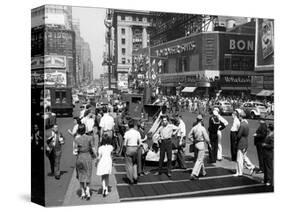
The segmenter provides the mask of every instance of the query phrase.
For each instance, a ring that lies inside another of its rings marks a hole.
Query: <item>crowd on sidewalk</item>
[[[209,119],[209,127],[206,129],[203,122],[204,112],[208,111],[210,103],[215,100],[204,98],[183,98],[177,101],[178,104],[173,103],[174,98],[162,97],[166,107],[162,107],[162,110],[154,124],[157,122],[153,131],[145,129],[145,124],[144,120],[135,120],[125,115],[125,109],[112,105],[98,109],[93,110],[89,105],[80,113],[80,117],[74,117],[74,128],[67,131],[73,138],[73,154],[77,157],[76,162],[76,168],[77,178],[80,183],[81,193],[81,198],[89,200],[91,195],[90,190],[90,185],[92,177],[92,170],[95,160],[97,169],[96,175],[101,177],[102,195],[106,197],[109,191],[109,175],[112,174],[112,156],[119,157],[124,156],[125,160],[128,183],[133,185],[138,183],[139,176],[147,175],[149,170],[145,170],[145,161],[146,155],[150,149],[159,154],[159,164],[158,171],[152,174],[159,175],[165,172],[170,178],[172,175],[172,150],[176,150],[176,160],[178,167],[184,170],[186,169],[185,156],[184,148],[189,144],[189,151],[194,153],[194,166],[191,175],[190,180],[196,180],[200,177],[208,174],[204,168],[205,148],[209,153],[209,163],[215,163],[222,160],[222,150],[221,139],[225,128],[229,123],[219,113],[218,108],[212,108],[212,113]],[[231,148],[231,158],[236,164],[236,177],[243,176],[243,166],[250,170],[250,174],[259,173],[264,173],[264,183],[269,186],[273,186],[273,166],[274,128],[272,124],[268,126],[262,121],[254,136],[259,160],[259,168],[255,167],[247,156],[249,129],[248,123],[240,109],[236,109],[232,114],[233,120],[230,136]],[[46,142],[46,152],[49,159],[50,159],[51,171],[58,181],[60,178],[60,161],[62,153],[62,146],[66,142],[63,135],[58,126],[56,124]],[[186,126],[184,121],[179,114],[180,107],[184,110],[199,113],[190,132],[186,132]],[[36,139],[43,138],[38,135],[38,130],[35,126],[32,135],[32,142],[38,143]],[[164,161],[167,157],[167,171],[164,170]],[[98,141],[94,142],[96,137],[98,137]]]

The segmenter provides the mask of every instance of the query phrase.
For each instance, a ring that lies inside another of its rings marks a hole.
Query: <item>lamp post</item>
[[[104,19],[104,23],[108,31],[107,32],[108,48],[108,57],[107,61],[108,67],[108,87],[110,91],[111,89],[111,66],[112,62],[111,55],[111,49],[110,45],[112,44],[110,44],[111,38],[111,30],[113,23],[111,22],[113,22],[112,18],[112,14],[110,10],[108,10],[107,16],[105,20]]]

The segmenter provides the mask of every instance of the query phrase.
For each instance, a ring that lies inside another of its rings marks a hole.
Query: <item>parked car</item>
[[[245,102],[241,107],[241,108],[245,113],[247,118],[249,118],[254,119],[259,117],[263,117],[267,115],[268,115],[268,110],[265,104],[264,104],[260,102]]]
[[[43,116],[45,128],[48,129],[52,127],[56,124],[56,114],[51,112],[45,112]]]
[[[211,111],[215,108],[219,108],[220,114],[225,115],[231,115],[233,112],[233,106],[227,101],[219,101],[215,103],[213,107],[212,107],[210,112],[213,112]]]

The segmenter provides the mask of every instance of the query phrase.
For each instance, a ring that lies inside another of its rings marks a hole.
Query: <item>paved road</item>
[[[72,154],[72,139],[66,132],[67,129],[72,128],[72,118],[58,118],[58,124],[65,136],[67,141],[64,146],[62,160],[61,169],[63,173],[61,180],[58,181],[51,177],[46,176],[46,195],[47,205],[53,206],[58,205],[70,205],[93,204],[107,203],[125,201],[152,199],[167,198],[189,197],[207,195],[214,195],[263,192],[272,191],[272,189],[266,188],[260,183],[262,175],[258,175],[253,177],[247,176],[236,178],[232,176],[235,168],[235,163],[229,161],[230,153],[229,133],[231,124],[231,117],[225,117],[229,121],[229,125],[223,132],[223,153],[224,157],[223,161],[215,163],[215,165],[207,164],[207,170],[208,176],[199,181],[193,182],[189,181],[190,171],[174,170],[172,178],[169,178],[164,174],[160,176],[154,176],[153,173],[157,167],[153,164],[148,164],[147,169],[152,172],[148,175],[140,178],[138,185],[130,186],[126,183],[124,158],[114,158],[114,164],[113,173],[110,177],[110,182],[111,190],[108,197],[103,198],[101,194],[101,185],[100,178],[95,175],[96,167],[93,168],[93,177],[91,185],[92,196],[90,201],[79,200],[79,184],[73,171],[75,158]],[[258,164],[256,151],[253,143],[253,137],[250,136],[249,143],[248,156],[257,167]],[[187,132],[191,129],[192,124],[196,118],[196,114],[186,112],[181,114],[186,124]],[[249,120],[250,128],[250,135],[254,133],[258,126],[258,120]],[[193,163],[189,161],[191,155],[186,147],[187,161],[188,166],[191,170]],[[49,163],[46,159],[46,175],[50,172]],[[204,117],[205,126],[208,127],[208,116]]]

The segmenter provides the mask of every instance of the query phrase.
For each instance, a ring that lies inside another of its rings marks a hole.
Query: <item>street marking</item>
[[[172,169],[171,172],[183,172],[183,173],[187,172],[192,171],[193,168],[190,168],[186,169]],[[206,169],[221,168],[219,167],[212,166],[210,167],[205,167],[205,169]],[[116,170],[115,174],[126,174],[126,172],[117,172]],[[157,170],[158,168],[157,167],[154,169],[152,170]]]
[[[120,198],[120,201],[138,200],[158,199],[161,198],[173,197],[188,196],[196,194],[202,194],[212,192],[222,191],[235,190],[239,189],[255,187],[264,186],[263,184],[254,184],[250,185],[238,186],[223,188],[216,189],[212,189],[197,191],[189,192],[185,192],[173,194],[168,194],[160,195],[150,196],[136,197],[124,198]]]
[[[171,183],[184,182],[188,182],[192,180],[189,179],[186,179],[182,180],[166,180],[162,181],[148,182],[138,182],[137,186],[138,185],[142,185],[159,184]],[[209,177],[205,177],[199,178],[199,180],[203,180],[214,179],[224,178],[228,177],[233,176],[233,174],[229,174],[227,175],[215,176]],[[118,184],[117,182],[117,186],[130,186],[129,184],[125,183],[120,183]]]

